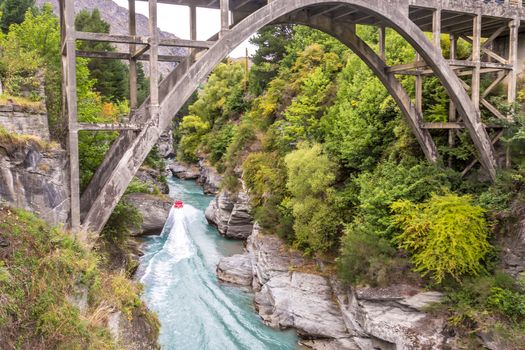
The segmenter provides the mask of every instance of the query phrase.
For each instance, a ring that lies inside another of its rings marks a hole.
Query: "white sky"
[[[189,7],[174,5],[162,4],[158,4],[158,27],[163,31],[171,33],[182,39],[190,39],[189,14]],[[200,8],[197,9],[197,40],[206,40],[220,30],[220,14],[219,10]],[[236,58],[245,56],[247,47],[251,57],[257,49],[246,41],[233,51],[230,56]],[[148,17],[148,2],[136,1],[136,11]],[[116,4],[128,9],[128,0],[113,0]]]

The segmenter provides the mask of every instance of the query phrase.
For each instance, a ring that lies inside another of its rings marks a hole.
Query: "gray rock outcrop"
[[[142,235],[155,235],[161,233],[172,206],[172,201],[168,198],[163,196],[159,196],[141,193],[135,193],[126,195],[122,198],[128,203],[136,207],[142,216],[143,220],[142,224],[140,228],[135,228],[132,232],[132,234],[137,236]]]
[[[200,175],[197,181],[203,188],[205,194],[217,194],[219,191],[222,179],[222,177],[217,171],[214,167],[209,164],[203,158],[199,162],[199,171]]]
[[[181,179],[188,180],[196,180],[201,176],[199,167],[193,164],[183,163],[185,162],[174,161],[169,164],[169,169],[173,176]]]
[[[404,285],[392,286],[388,288],[345,288],[334,278],[306,272],[294,271],[305,263],[304,259],[296,253],[290,251],[280,239],[273,235],[262,235],[256,225],[252,234],[248,239],[246,254],[221,259],[217,267],[218,279],[231,283],[236,283],[246,286],[251,282],[255,295],[254,300],[257,311],[268,325],[278,328],[295,328],[302,339],[300,343],[309,348],[321,350],[362,350],[377,349],[382,350],[441,349],[446,339],[443,333],[445,322],[442,318],[434,318],[424,312],[425,307],[440,300],[441,293],[423,291],[416,287]]]
[[[14,104],[9,104],[5,105],[0,105],[0,125],[8,131],[20,134],[32,135],[36,136],[45,141],[49,141],[49,132],[47,114],[43,111],[33,110]]]
[[[250,213],[249,199],[247,194],[242,191],[235,195],[230,194],[226,191],[222,191],[210,204],[206,210],[205,215],[208,222],[217,228],[220,234],[228,238],[239,239],[246,239],[252,233],[253,225],[253,219]]]
[[[59,148],[52,148],[43,151],[36,142],[30,141],[23,145],[4,144],[0,143],[0,203],[4,203],[14,207],[24,208],[37,214],[43,219],[53,225],[65,224],[67,222],[70,208],[69,195],[69,179],[67,170],[67,159],[66,152]]]
[[[163,175],[159,170],[146,167],[141,167],[134,176],[143,183],[151,185],[149,190],[152,194],[154,191],[154,185],[159,189],[161,193],[168,194],[169,192],[169,187]]]

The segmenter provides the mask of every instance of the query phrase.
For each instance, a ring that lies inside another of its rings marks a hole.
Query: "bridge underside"
[[[465,170],[466,173],[479,161],[493,178],[497,167],[493,145],[502,135],[501,131],[491,130],[481,122],[480,108],[486,109],[497,118],[505,119],[509,118],[485,99],[499,83],[506,82],[508,90],[508,103],[516,100],[516,84],[518,69],[517,47],[520,24],[525,18],[521,3],[509,2],[503,4],[471,0],[453,0],[445,2],[436,0],[348,0],[341,1],[315,0],[149,0],[150,12],[150,36],[137,37],[135,25],[135,0],[130,0],[130,34],[126,36],[75,32],[72,1],[60,0],[63,56],[65,110],[69,123],[69,146],[71,169],[71,227],[99,233],[136,172],[165,129],[171,125],[172,118],[199,85],[204,82],[213,68],[237,46],[262,27],[272,23],[304,24],[316,28],[334,36],[356,53],[375,73],[396,101],[429,161],[436,161],[439,156],[429,130],[434,129],[449,129],[449,144],[453,146],[459,129],[467,129],[479,154]],[[77,122],[75,62],[77,56],[128,60],[130,64],[130,103],[132,110],[129,123],[121,125],[93,125],[81,124]],[[79,191],[78,147],[78,133],[84,130],[119,130],[120,134],[81,198]],[[166,3],[190,6],[191,40],[161,40],[158,35],[156,19],[157,3]],[[448,121],[443,123],[425,123],[421,89],[425,76],[437,75],[449,94],[451,102]],[[414,62],[396,66],[388,66],[385,61],[385,28],[393,28],[413,46],[417,54]],[[221,9],[221,28],[219,33],[208,41],[196,41],[196,6]],[[141,106],[137,106],[136,81],[136,63],[140,60],[149,60],[151,96]],[[129,52],[77,52],[75,46],[76,40],[90,40],[129,44]],[[375,52],[355,34],[356,23],[379,27],[379,49]],[[183,57],[164,57],[158,54],[161,46],[187,47],[190,55]],[[405,74],[416,76],[415,95],[409,96],[395,76]],[[179,61],[175,70],[159,83],[158,61]],[[471,43],[472,51],[469,59],[459,60],[456,56],[456,45],[459,39]],[[450,56],[443,58],[440,41],[443,33],[450,34]],[[480,83],[482,74],[490,74],[495,82],[481,92]],[[470,76],[468,85],[460,76]],[[432,32],[430,40],[423,32]]]

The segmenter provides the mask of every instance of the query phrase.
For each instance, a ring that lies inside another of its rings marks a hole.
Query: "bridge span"
[[[508,103],[516,102],[517,77],[522,68],[519,60],[521,23],[525,20],[525,11],[521,0],[251,0],[129,0],[129,35],[117,35],[77,32],[74,27],[74,0],[60,0],[64,105],[64,112],[68,122],[68,146],[70,161],[71,211],[70,222],[72,229],[99,233],[136,172],[180,108],[217,65],[236,47],[265,25],[274,24],[303,24],[330,34],[346,45],[365,62],[381,81],[397,103],[428,160],[434,162],[440,157],[430,133],[431,129],[448,129],[450,146],[453,146],[457,129],[467,129],[478,153],[464,172],[468,172],[478,161],[494,179],[498,165],[493,145],[502,137],[502,131],[483,124],[481,118],[481,109],[485,109],[496,118],[506,120],[512,116],[497,109],[486,97],[501,83],[506,85]],[[77,56],[127,60],[130,68],[130,123],[113,125],[80,124],[77,119],[77,105],[75,61]],[[84,193],[79,192],[78,134],[84,130],[116,130],[120,133]],[[191,40],[160,39],[157,29],[157,3],[189,6]],[[431,75],[438,77],[450,97],[449,121],[441,123],[425,123],[422,97],[424,77]],[[389,67],[385,59],[385,28],[396,30],[416,51],[416,61]],[[220,9],[221,29],[215,36],[205,41],[197,40],[197,6]],[[150,74],[150,96],[140,107],[137,103],[137,78],[136,67],[138,61],[148,61]],[[78,40],[127,44],[129,49],[124,52],[80,52],[75,49]],[[135,1],[147,1],[149,5],[149,36],[136,36]],[[379,49],[375,51],[356,35],[356,24],[378,26]],[[188,47],[188,56],[178,57],[159,54],[159,47]],[[402,87],[398,75],[415,75],[415,93],[411,95]],[[461,60],[456,57],[458,40],[464,40],[472,46],[470,57]],[[160,82],[158,62],[178,62],[177,67]],[[443,33],[450,36],[450,54],[444,57],[440,45]],[[488,74],[494,81],[484,90],[480,86],[481,77]]]

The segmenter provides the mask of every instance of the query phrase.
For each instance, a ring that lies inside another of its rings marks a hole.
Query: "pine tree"
[[[2,13],[1,21],[0,22],[0,26],[3,32],[7,33],[11,24],[21,24],[24,20],[25,14],[27,10],[34,6],[35,0],[0,0],[0,10]]]
[[[120,61],[116,60],[102,59],[97,58],[90,60],[88,66],[91,72],[90,77],[96,80],[94,88],[107,100],[115,101],[119,101],[127,98],[129,90],[128,81],[128,69],[126,65]],[[99,33],[109,33],[110,25],[101,18],[99,10],[95,9],[90,14],[87,10],[80,11],[75,20],[75,26],[77,30],[81,31]],[[110,43],[100,42],[95,43],[89,42],[84,42],[79,45],[80,50],[84,50],[104,52],[111,52],[116,50]]]

